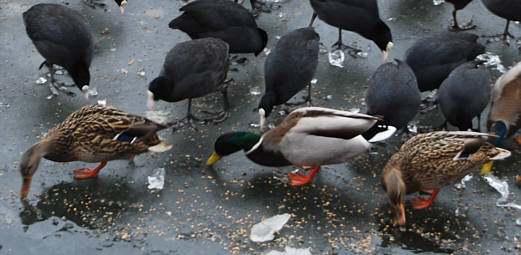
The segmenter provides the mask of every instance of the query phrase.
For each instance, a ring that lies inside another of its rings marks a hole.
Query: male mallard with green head
[[[480,166],[489,161],[503,159],[509,157],[511,153],[507,150],[498,148],[486,141],[491,134],[467,131],[439,131],[418,135],[408,140],[397,153],[391,157],[384,169],[381,178],[381,182],[394,209],[396,222],[401,225],[405,224],[405,208],[404,204],[405,196],[416,192],[431,194],[429,199],[420,198],[410,201],[414,209],[422,209],[429,206],[433,202],[441,187],[456,182],[473,171],[479,170]]]
[[[215,153],[207,160],[207,165],[212,165],[222,157],[236,152],[242,149],[250,160],[260,165],[276,167],[294,165],[307,170],[313,169],[308,175],[292,174],[288,175],[293,186],[303,185],[309,182],[319,170],[321,165],[325,165],[342,163],[353,157],[369,150],[371,146],[370,142],[385,140],[393,134],[396,129],[392,126],[382,127],[382,131],[371,137],[364,137],[366,131],[370,129],[380,118],[369,115],[318,107],[306,107],[297,109],[290,113],[280,125],[262,135],[246,132],[234,132],[221,135],[215,142]]]
[[[21,194],[24,199],[28,195],[33,174],[35,173],[42,157],[55,162],[62,162],[81,161],[90,163],[103,162],[94,169],[87,168],[75,170],[75,178],[79,179],[88,178],[94,176],[105,166],[107,161],[119,159],[131,158],[135,155],[149,151],[156,152],[164,152],[173,146],[159,139],[156,132],[167,127],[149,120],[143,117],[127,113],[110,106],[90,105],[81,108],[70,115],[61,123],[48,132],[42,140],[31,147],[22,155],[20,169],[23,180]]]

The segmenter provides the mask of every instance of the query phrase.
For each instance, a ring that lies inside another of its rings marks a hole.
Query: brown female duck
[[[511,155],[509,151],[496,147],[486,141],[490,134],[466,131],[439,131],[417,135],[410,139],[401,147],[400,151],[393,155],[385,167],[381,177],[382,184],[387,193],[395,212],[395,221],[401,225],[405,224],[405,210],[404,201],[407,194],[418,192],[432,194],[428,200],[421,197],[417,200],[411,200],[414,209],[422,209],[429,206],[433,202],[441,187],[456,182],[469,173],[476,170],[487,161],[503,159]]]
[[[99,166],[94,169],[87,168],[75,170],[75,178],[82,179],[94,176],[105,166],[107,161],[127,158],[131,158],[135,155],[149,151],[156,152],[161,152],[171,149],[171,145],[159,139],[156,132],[167,127],[142,117],[127,113],[110,106],[91,105],[83,107],[69,115],[62,123],[50,130],[42,140],[31,147],[22,155],[20,169],[23,180],[21,195],[25,198],[29,192],[32,178],[37,169],[42,157],[57,162],[81,161],[90,163],[101,162]]]

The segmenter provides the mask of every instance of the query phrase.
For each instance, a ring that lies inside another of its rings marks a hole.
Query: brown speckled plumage
[[[107,161],[128,158],[149,151],[161,152],[170,149],[171,145],[159,139],[156,132],[167,127],[139,116],[127,113],[110,106],[90,105],[81,108],[70,115],[61,123],[49,131],[42,140],[31,147],[22,155],[20,167],[20,171],[23,178],[23,182],[21,194],[26,197],[29,191],[32,176],[37,170],[41,157],[58,162],[82,161],[91,163],[102,162],[98,167],[92,170],[88,168],[75,170],[76,178],[88,178],[96,175],[105,165]]]
[[[421,191],[427,191],[438,190],[442,187],[458,181],[465,176],[489,161],[506,158],[510,155],[510,151],[498,148],[486,141],[490,134],[467,131],[440,131],[417,135],[406,142],[397,153],[393,155],[384,168],[381,179],[384,188],[397,214],[398,219],[400,216],[399,209],[400,203],[403,207],[405,195]],[[424,205],[414,207],[423,208],[434,201],[437,191],[429,203],[420,201],[415,204],[425,203]],[[402,218],[403,224],[406,218]]]
[[[160,140],[155,132],[166,127],[139,116],[130,114],[110,106],[89,105],[81,108],[70,115],[60,124],[48,132],[43,140],[50,140],[54,146],[54,149],[43,157],[53,161],[64,162],[72,161],[97,162],[125,158],[148,151],[148,147],[159,144]],[[118,141],[113,138],[117,135],[126,132],[129,128],[136,125],[146,125],[151,133],[146,137],[141,138],[132,143],[125,141]]]

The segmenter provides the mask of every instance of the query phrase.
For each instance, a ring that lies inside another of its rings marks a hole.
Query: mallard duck
[[[501,146],[505,138],[514,135],[521,127],[521,103],[520,99],[521,95],[521,62],[519,62],[507,72],[497,79],[492,92],[492,101],[487,122],[487,127],[490,132],[492,132],[498,136],[496,139],[492,140],[492,143],[497,146]],[[492,161],[484,165],[481,173],[485,174],[491,171],[493,165]],[[521,137],[517,137],[513,139],[521,146]]]
[[[71,76],[75,84],[82,92],[87,100],[90,81],[90,74],[89,69],[93,55],[93,48],[94,44],[90,25],[86,18],[76,11],[63,5],[57,4],[36,4],[22,14],[27,34],[45,60],[40,66],[40,68],[45,65],[49,70],[51,80],[49,87],[53,97],[58,95],[57,89],[64,92],[69,95],[74,95],[74,93],[67,90],[62,83],[58,83],[54,78],[54,70],[53,65],[58,65],[63,67]]]
[[[223,85],[226,78],[229,66],[229,62],[228,45],[223,40],[215,38],[203,38],[179,43],[169,51],[164,61],[163,67],[159,76],[150,82],[149,86],[147,107],[152,111],[155,100],[163,100],[169,102],[175,102],[188,99],[188,112],[186,117],[189,121],[193,119],[200,120],[191,114],[191,105],[192,99],[206,95],[215,91],[220,87],[224,100],[224,109],[222,113],[206,120],[224,118],[228,116],[229,105],[227,95],[227,86]]]
[[[285,103],[305,87],[308,86],[308,97],[304,102],[311,102],[311,81],[315,74],[318,64],[319,42],[319,35],[315,32],[313,28],[301,28],[292,31],[280,38],[276,45],[266,59],[264,68],[265,76],[265,92],[259,104],[260,126],[261,132],[264,129],[266,117],[271,113],[273,106]]]
[[[454,8],[452,12],[453,20],[452,25],[451,23],[450,29],[456,31],[460,31],[473,29],[477,26],[470,24],[473,22],[471,21],[461,26],[458,25],[457,16],[457,11],[462,9],[466,7],[472,0],[447,0],[446,1],[452,3]]]
[[[395,61],[382,64],[375,72],[370,79],[365,98],[367,105],[367,114],[377,116],[382,116],[382,120],[379,124],[395,126],[398,129],[402,129],[406,130],[408,124],[416,115],[420,107],[421,101],[421,96],[416,79],[413,71],[405,62],[395,59]]]
[[[294,165],[307,170],[312,169],[309,175],[295,174],[288,174],[293,186],[303,185],[309,182],[319,170],[321,165],[337,164],[345,161],[368,150],[371,146],[370,142],[381,141],[391,136],[396,129],[392,127],[388,127],[373,137],[364,138],[364,132],[373,126],[380,118],[363,114],[318,107],[306,107],[297,109],[290,113],[280,125],[262,135],[246,132],[232,132],[221,135],[215,142],[215,151],[207,162],[208,167],[218,161],[222,156],[226,156],[242,149],[250,160],[261,165],[274,167]]]
[[[338,27],[339,31],[339,36],[338,41],[331,47],[345,48],[349,48],[342,43],[342,30],[346,30],[354,32],[374,42],[379,47],[383,54],[383,59],[385,60],[390,50],[393,46],[391,30],[379,17],[378,5],[376,0],[309,0],[314,12],[309,26],[313,25],[314,21],[317,16],[326,23],[332,26]]]
[[[268,35],[265,31],[258,27],[252,14],[240,4],[227,0],[197,0],[187,4],[179,9],[183,14],[169,22],[169,28],[174,29],[178,29],[188,34],[193,39],[212,37],[221,39],[230,45],[230,53],[254,53],[256,56],[262,52],[268,40]]]
[[[394,209],[396,222],[401,225],[405,225],[405,209],[404,205],[405,195],[420,192],[431,194],[429,199],[420,198],[410,201],[414,209],[421,209],[427,207],[432,203],[442,187],[458,181],[466,175],[477,169],[483,164],[491,160],[499,160],[510,156],[511,152],[497,147],[486,141],[490,134],[467,131],[440,131],[417,135],[408,140],[397,153],[392,156],[386,165],[381,176],[381,182]]]
[[[437,101],[440,109],[446,120],[444,126],[448,122],[457,127],[463,131],[473,128],[472,120],[477,116],[478,122],[477,130],[480,130],[481,116],[482,112],[488,104],[490,99],[491,87],[490,88],[491,80],[490,73],[486,67],[477,65],[475,61],[471,61],[463,64],[454,69],[441,85],[438,91],[438,97]]]
[[[83,3],[92,8],[100,7],[104,7],[107,5],[102,1],[104,0],[83,0]],[[114,0],[119,7],[120,9],[121,14],[123,15],[127,4],[127,0]]]
[[[420,91],[427,91],[437,89],[448,76],[453,69],[465,62],[473,60],[476,56],[485,52],[485,47],[477,42],[478,36],[470,33],[441,32],[425,36],[416,41],[405,53],[405,61],[413,70],[416,76]]]
[[[483,3],[488,10],[494,14],[498,16],[507,20],[504,32],[502,35],[504,40],[506,40],[508,36],[515,38],[509,32],[509,27],[510,21],[521,21],[521,1],[515,0],[482,0]]]
[[[35,144],[22,155],[20,169],[23,180],[21,194],[24,198],[28,195],[33,174],[35,173],[42,157],[55,162],[62,162],[81,161],[90,163],[103,162],[94,169],[87,168],[75,170],[75,178],[80,179],[94,177],[106,165],[107,161],[120,159],[131,158],[135,155],[149,151],[156,152],[164,152],[173,146],[158,138],[156,132],[167,127],[142,117],[127,113],[110,106],[90,105],[81,108],[71,114],[61,123],[49,131],[41,141]]]

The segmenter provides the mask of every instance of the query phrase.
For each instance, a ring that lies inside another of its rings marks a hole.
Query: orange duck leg
[[[99,166],[94,169],[87,168],[74,170],[75,175],[74,178],[79,179],[83,179],[92,177],[97,175],[99,172],[107,163],[108,162],[104,161]]]
[[[307,176],[299,173],[293,174],[294,173],[288,174],[288,176],[291,180],[290,185],[295,186],[300,186],[306,184],[311,181],[316,174],[320,169],[320,166],[302,166],[302,169],[307,170],[312,169],[310,173]]]
[[[410,200],[410,202],[413,206],[413,208],[417,210],[426,208],[427,207],[433,203],[440,190],[438,189],[433,189],[432,192],[432,194],[430,190],[425,190],[422,192],[427,193],[431,193],[431,195],[429,199],[426,199],[422,197],[418,197],[418,199],[414,200]]]

